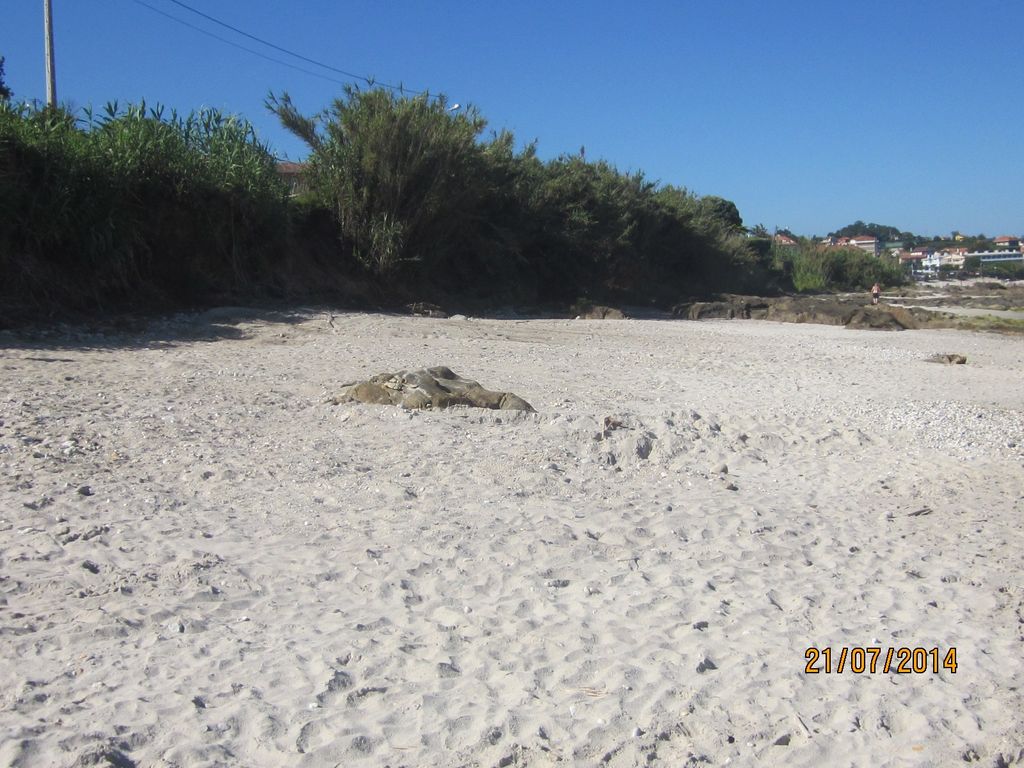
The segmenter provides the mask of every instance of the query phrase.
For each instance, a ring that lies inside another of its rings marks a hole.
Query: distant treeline
[[[828,234],[835,237],[853,237],[867,235],[873,235],[882,242],[899,243],[906,248],[921,246],[938,247],[963,247],[969,250],[989,250],[995,247],[994,242],[984,234],[968,235],[956,232],[948,236],[941,235],[927,236],[917,235],[908,231],[903,231],[891,226],[857,220],[853,223]]]
[[[442,98],[402,97],[388,91],[351,89],[314,119],[301,114],[285,94],[267,99],[269,108],[311,147],[301,196],[291,197],[272,156],[246,121],[208,109],[186,116],[135,105],[77,119],[64,110],[0,104],[0,320],[24,314],[177,306],[264,298],[383,303],[422,299],[448,303],[562,305],[578,300],[666,304],[714,292],[763,292],[792,287],[793,267],[745,235],[737,207],[723,198],[701,196],[574,155],[540,161],[532,144],[520,149],[508,131],[486,134],[486,122],[474,109],[451,110]]]
[[[919,237],[908,231],[902,231],[894,227],[871,222],[867,223],[859,220],[828,235],[835,237],[853,237],[871,235],[884,242],[905,242],[909,244],[914,244]]]

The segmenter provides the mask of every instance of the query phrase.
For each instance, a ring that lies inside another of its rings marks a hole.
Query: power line
[[[346,84],[344,81],[300,67],[273,57],[268,56],[260,52],[234,42],[165,12],[151,5],[143,0],[132,0],[137,4],[180,24],[229,45],[257,56],[264,59],[319,78],[342,85]]]
[[[174,4],[186,10],[234,32],[269,47],[304,61],[334,72],[344,75],[350,78],[363,81],[372,86],[379,85],[396,91],[400,91],[416,95],[422,95],[427,92],[413,90],[380,81],[376,81],[370,78],[345,71],[295,52],[258,37],[196,9],[179,0],[169,0]]]

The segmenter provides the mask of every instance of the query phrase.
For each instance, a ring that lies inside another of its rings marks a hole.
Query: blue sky
[[[264,39],[350,72],[446,94],[452,102],[475,104],[495,129],[508,128],[523,142],[536,139],[542,158],[579,151],[655,180],[735,200],[746,223],[789,228],[801,234],[823,234],[861,218],[929,235],[958,230],[989,235],[1024,234],[1024,3],[1019,0],[859,0],[855,3],[801,0],[620,1],[472,0],[341,2],[335,0],[186,0],[189,5]],[[59,98],[78,107],[143,99],[184,110],[206,105],[244,114],[277,153],[300,159],[304,148],[279,127],[262,105],[268,91],[288,91],[303,110],[315,113],[339,94],[339,85],[257,57],[176,23],[133,0],[53,0]],[[6,80],[18,99],[44,98],[41,0],[4,3],[0,56],[6,57]],[[235,35],[166,0],[144,0],[151,6],[223,37],[310,70],[317,68]]]

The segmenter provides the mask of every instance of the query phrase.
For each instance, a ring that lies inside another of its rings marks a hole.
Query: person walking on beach
[[[871,289],[872,301],[872,305],[878,305],[880,296],[881,288],[879,283],[875,282]]]

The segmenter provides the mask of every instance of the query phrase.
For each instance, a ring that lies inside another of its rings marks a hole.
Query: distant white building
[[[862,235],[849,238],[849,245],[853,246],[870,253],[876,257],[880,255],[881,249],[881,245],[879,241],[875,236],[867,235]]]
[[[979,257],[982,264],[995,263],[1016,262],[1020,262],[1024,261],[1024,252],[1018,251],[998,250],[992,251],[982,251],[967,253],[966,258]]]
[[[939,252],[940,262],[940,266],[946,266],[959,269],[963,267],[964,262],[967,249],[963,248],[953,248]]]
[[[943,253],[934,251],[929,251],[920,262],[922,269],[927,273],[933,274],[938,272],[942,262]]]
[[[910,252],[917,258],[916,264],[921,271],[927,274],[937,274],[941,267],[962,268],[964,263],[966,249],[959,248],[939,250],[935,250],[928,248],[916,248]]]
[[[862,235],[851,237],[838,237],[830,236],[821,241],[823,245],[831,247],[855,247],[870,253],[876,257],[880,255],[881,251],[881,244],[876,237],[869,235]]]

